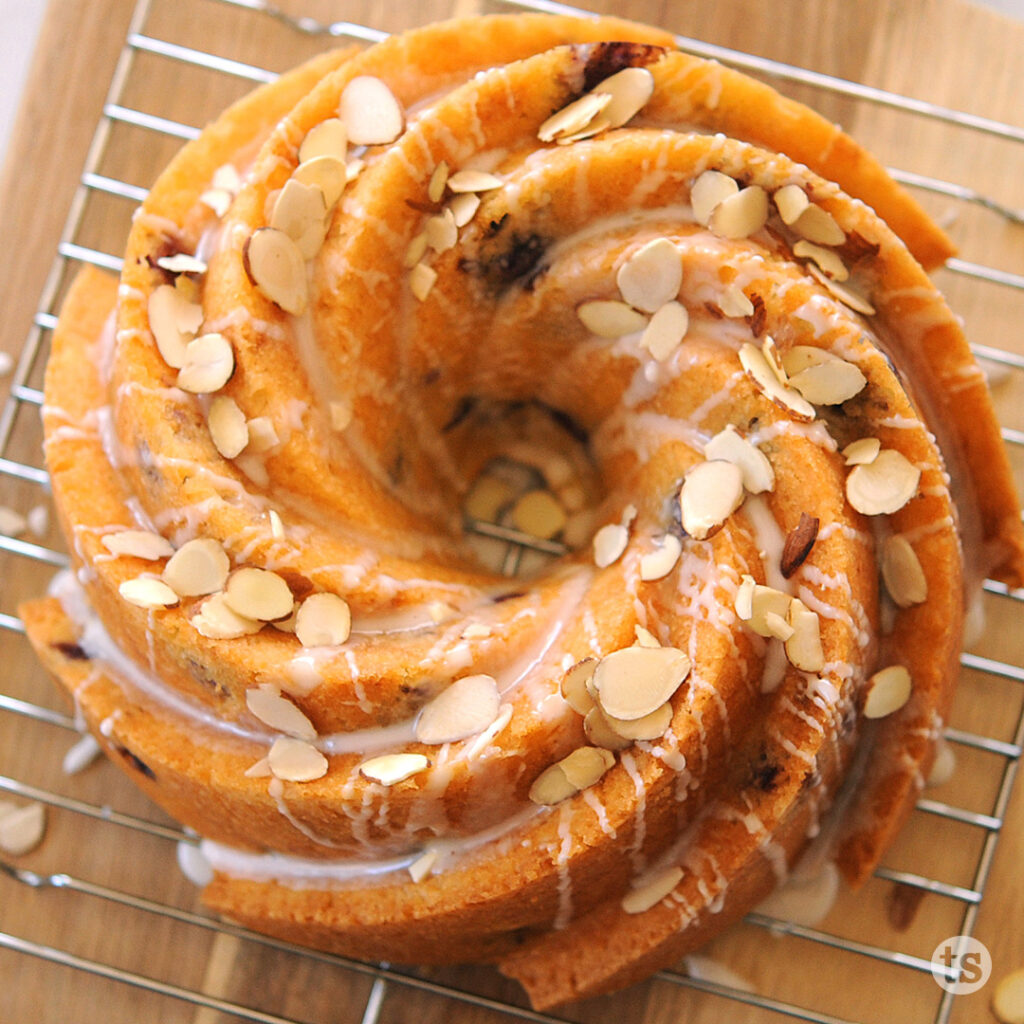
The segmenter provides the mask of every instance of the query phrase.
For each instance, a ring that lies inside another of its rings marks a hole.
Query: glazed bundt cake
[[[736,72],[677,51],[666,32],[617,20],[521,15],[461,20],[321,57],[241,100],[176,157],[137,212],[120,278],[84,269],[61,314],[45,381],[45,454],[74,569],[22,612],[32,641],[108,754],[165,810],[199,833],[215,876],[203,895],[212,908],[264,932],[351,955],[411,963],[494,961],[543,1007],[619,988],[677,959],[767,896],[830,815],[831,855],[852,884],[868,875],[914,801],[952,698],[966,600],[987,573],[1019,585],[1024,558],[1017,499],[983,377],[954,318],[924,272],[950,255],[949,241],[867,153],[821,116]],[[502,540],[526,534],[534,544],[517,562]]]

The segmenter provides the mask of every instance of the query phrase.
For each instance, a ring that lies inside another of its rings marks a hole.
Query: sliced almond
[[[428,183],[427,194],[429,201],[433,203],[439,203],[443,197],[450,171],[448,163],[442,159],[438,164],[432,173]]]
[[[557,138],[557,144],[562,146],[569,145],[577,141],[590,138],[610,129],[611,123],[602,113],[597,116],[583,128],[576,132],[568,135],[562,135]]]
[[[758,585],[753,577],[748,574],[744,574],[737,589],[734,601],[734,609],[738,618],[744,621],[750,621],[753,615],[753,598]]]
[[[354,411],[349,401],[330,401],[329,408],[329,412],[332,429],[339,432],[346,430],[353,421]]]
[[[793,598],[790,605],[788,620],[793,629],[793,634],[785,643],[786,656],[792,665],[802,671],[816,673],[821,671],[825,663],[820,632],[820,621],[818,616],[797,598]]]
[[[607,723],[615,734],[631,742],[637,740],[655,740],[663,736],[671,724],[673,713],[670,702],[666,702],[640,718],[631,720],[620,719],[605,715]]]
[[[268,756],[269,767],[274,777],[285,781],[302,782],[313,781],[326,775],[329,764],[326,757],[308,742],[288,736],[281,736],[276,739],[270,749]]]
[[[263,454],[280,445],[280,439],[272,420],[266,416],[260,416],[249,420],[246,425],[248,441],[247,450],[254,454]]]
[[[259,720],[272,728],[297,738],[313,741],[318,733],[309,718],[291,701],[282,695],[277,688],[267,683],[257,688],[251,688],[246,691],[246,701],[249,711]]]
[[[764,338],[761,349],[766,361],[781,385],[785,386],[788,382],[788,377],[779,348],[774,339],[769,335]]]
[[[806,560],[817,538],[819,526],[819,519],[802,512],[797,526],[787,534],[784,544],[780,564],[780,570],[784,578],[789,579]]]
[[[177,253],[173,255],[157,258],[157,266],[174,274],[188,273],[195,274],[205,274],[209,266],[205,261],[191,254],[185,253]]]
[[[839,405],[857,395],[866,385],[867,381],[861,370],[854,364],[836,357],[832,357],[789,377],[789,386],[795,389],[809,402],[814,405]]]
[[[595,335],[605,338],[616,338],[642,331],[646,328],[648,321],[646,317],[626,303],[616,300],[591,300],[583,303],[577,307],[577,314],[583,325]]]
[[[349,168],[343,160],[331,155],[321,155],[313,158],[299,165],[293,172],[290,180],[311,187],[317,188],[321,192],[326,210],[331,210],[339,200],[349,179]]]
[[[500,696],[496,680],[490,675],[478,674],[457,679],[423,708],[415,724],[415,735],[420,742],[433,745],[459,741],[481,733],[497,719],[500,707]]]
[[[475,193],[497,189],[502,187],[504,183],[502,179],[491,173],[469,169],[465,169],[454,173],[448,178],[447,185],[448,189],[454,193]]]
[[[414,296],[420,301],[425,301],[437,279],[437,272],[423,262],[417,264],[410,270],[410,287]]]
[[[655,84],[653,74],[645,67],[627,67],[609,76],[592,89],[592,95],[610,94],[612,100],[602,111],[602,118],[608,122],[610,128],[621,127],[634,117],[646,104],[652,96]]]
[[[656,549],[642,556],[640,560],[640,578],[644,581],[655,581],[664,578],[673,570],[682,552],[682,545],[680,539],[673,534],[666,534],[658,539]]]
[[[144,609],[162,609],[176,605],[179,599],[177,594],[168,586],[160,580],[153,577],[142,576],[123,581],[119,586],[119,594],[128,603]]]
[[[892,665],[877,671],[868,679],[863,711],[865,717],[871,719],[886,717],[903,707],[908,701],[912,691],[912,680],[909,672],[903,665]]]
[[[229,341],[220,333],[209,333],[200,336],[189,342],[185,349],[184,360],[177,377],[177,386],[186,391],[197,394],[207,394],[215,392],[224,386],[234,373],[235,365],[234,351]]]
[[[788,641],[794,636],[795,630],[793,626],[783,617],[773,612],[769,612],[764,616],[765,627],[769,636],[784,642]]]
[[[305,261],[296,243],[283,231],[270,227],[257,229],[249,238],[244,251],[244,262],[250,276],[261,293],[285,311],[297,316],[304,312],[308,304],[307,283]]]
[[[778,189],[772,196],[784,224],[789,225],[794,224],[803,212],[808,208],[810,201],[803,189],[798,184],[789,184]]]
[[[739,239],[746,238],[760,230],[766,223],[768,215],[768,201],[766,191],[759,186],[753,185],[741,189],[735,194],[722,199],[713,210],[708,223],[709,228],[717,234],[729,239]]]
[[[426,253],[428,248],[428,240],[426,231],[424,230],[415,235],[407,247],[403,263],[406,268],[410,270],[422,260]]]
[[[687,534],[697,540],[702,540],[712,536],[741,505],[744,495],[742,470],[731,462],[716,459],[698,463],[687,472],[679,493],[679,503],[682,525]]]
[[[872,462],[853,466],[846,479],[846,495],[851,505],[858,511],[866,515],[892,514],[904,506],[916,493],[920,478],[921,471],[895,449],[883,449]]]
[[[723,287],[717,298],[717,304],[723,315],[729,318],[740,318],[752,316],[754,312],[754,306],[752,301],[742,290],[738,285],[732,284]]]
[[[435,849],[428,849],[423,852],[413,863],[409,865],[408,870],[412,881],[417,884],[421,882],[432,874],[440,855],[439,851]]]
[[[657,361],[665,361],[676,351],[686,334],[689,326],[689,315],[686,307],[677,301],[668,301],[654,313],[643,332],[641,339],[641,345],[646,348]]]
[[[560,765],[556,763],[544,770],[534,781],[529,791],[529,799],[536,804],[545,805],[554,805],[575,795],[579,790],[569,781]]]
[[[594,705],[593,698],[588,688],[588,684],[592,679],[598,663],[596,658],[588,657],[573,665],[565,674],[560,685],[560,691],[561,695],[574,711],[581,715],[586,715]]]
[[[339,100],[338,115],[346,128],[349,142],[356,146],[387,144],[396,140],[404,128],[404,115],[400,104],[386,83],[377,77],[364,75],[353,78],[345,87]]]
[[[216,216],[220,218],[224,217],[229,210],[234,197],[229,190],[217,188],[211,188],[202,192],[199,198],[201,202],[214,212]]]
[[[633,740],[626,737],[615,731],[600,708],[595,705],[586,712],[584,718],[584,732],[588,741],[592,746],[611,751],[623,750],[632,745]]]
[[[511,484],[502,478],[486,473],[477,478],[466,497],[463,506],[464,513],[471,519],[483,522],[496,523],[503,508],[513,499],[515,492]]]
[[[698,177],[692,187],[690,200],[694,218],[697,223],[707,227],[713,212],[721,202],[739,192],[739,185],[733,178],[718,171],[706,170]]]
[[[184,363],[186,346],[194,339],[202,323],[203,317],[202,307],[186,298],[180,290],[171,285],[163,284],[154,289],[150,296],[148,304],[148,318],[157,348],[164,362],[173,369],[180,369]]]
[[[160,534],[146,530],[124,530],[105,535],[101,538],[103,546],[113,555],[135,557],[148,561],[154,561],[171,557],[175,552],[169,541]]]
[[[881,569],[883,579],[888,592],[897,606],[904,608],[923,603],[927,598],[927,580],[921,563],[912,545],[903,535],[893,534],[886,538],[882,548]]]
[[[876,314],[876,309],[860,292],[825,275],[815,266],[811,264],[807,268],[813,277],[825,286],[832,296],[854,311],[866,316],[872,316]]]
[[[685,680],[690,670],[690,660],[684,651],[670,647],[652,648],[633,646],[613,652],[601,660],[594,673],[593,684],[601,709],[612,718],[632,721],[646,716],[668,701]]]
[[[262,627],[262,623],[238,614],[227,605],[221,592],[207,598],[190,621],[199,634],[207,638],[220,640],[233,639],[257,633]]]
[[[847,445],[842,451],[847,466],[870,464],[877,458],[881,450],[881,440],[874,437],[864,437],[856,440]]]
[[[462,639],[485,639],[492,635],[492,629],[487,623],[471,623],[464,628],[460,635]]]
[[[4,802],[0,807],[0,850],[12,856],[23,856],[38,847],[44,837],[46,828],[46,811],[44,805],[38,802],[29,803],[20,807]]]
[[[525,534],[542,539],[552,539],[561,532],[568,520],[565,511],[555,496],[548,490],[532,490],[521,496],[512,509],[512,518],[515,526]]]
[[[646,244],[630,256],[620,267],[615,278],[623,299],[631,306],[644,312],[654,313],[667,303],[677,298],[682,280],[682,263],[680,251],[674,243],[666,238],[657,238]]]
[[[837,254],[831,250],[815,244],[806,240],[802,239],[793,244],[793,252],[795,256],[812,260],[827,277],[840,282],[846,281],[849,276],[849,272]]]
[[[476,193],[469,192],[456,195],[449,201],[448,208],[452,214],[457,228],[461,228],[470,222],[480,205],[481,199]]]
[[[307,162],[316,157],[327,155],[344,161],[347,151],[347,132],[344,122],[339,118],[328,118],[313,127],[307,133],[299,147],[298,156],[300,163]]]
[[[271,228],[282,231],[293,241],[304,261],[313,259],[322,247],[328,228],[327,207],[323,193],[319,187],[305,184],[293,177],[286,182],[275,203],[269,223]]]
[[[598,747],[584,746],[573,751],[558,763],[568,781],[577,791],[581,791],[595,784],[614,763],[614,757],[610,751]]]
[[[275,509],[270,509],[267,514],[271,535],[276,539],[283,539],[285,536],[284,524],[280,515]]]
[[[310,595],[301,604],[296,615],[295,624],[295,633],[303,647],[333,646],[343,644],[348,640],[351,629],[351,613],[348,603],[338,595],[324,592]]]
[[[286,618],[292,612],[294,599],[287,582],[279,575],[271,571],[254,567],[244,567],[231,574],[224,589],[224,599],[228,606],[238,614],[247,618],[262,621]]]
[[[568,104],[547,118],[540,126],[537,133],[538,139],[543,142],[551,142],[563,137],[571,136],[585,130],[598,114],[611,104],[613,95],[589,92]]]
[[[634,625],[635,645],[652,648],[657,648],[662,646],[656,636],[649,630],[645,627],[638,624]]]
[[[230,567],[229,557],[218,540],[211,538],[196,538],[185,543],[174,554],[164,568],[162,579],[180,597],[202,596],[220,591],[226,582]]]
[[[618,560],[625,551],[627,546],[629,537],[628,528],[620,524],[607,524],[599,529],[595,534],[593,539],[594,559],[595,565],[599,568],[606,568]]]
[[[1020,967],[1001,978],[996,986],[992,1000],[992,1009],[1000,1024],[1024,1024],[1024,967]]]
[[[425,225],[425,233],[427,246],[438,253],[442,253],[454,247],[458,239],[458,231],[452,211],[446,208],[436,215],[428,219]]]
[[[793,389],[782,385],[760,349],[751,343],[746,343],[740,349],[739,356],[741,364],[750,378],[764,396],[798,420],[805,422],[811,422],[816,416],[813,406],[801,395]]]
[[[789,616],[792,598],[787,594],[774,588],[760,584],[755,584],[750,593],[750,616],[740,615],[757,634],[768,637],[773,635],[770,627],[768,617],[773,614],[786,620]]]
[[[366,777],[387,786],[394,785],[429,768],[430,762],[425,755],[417,753],[396,753],[378,756],[363,762],[359,767],[360,773]]]
[[[639,884],[624,896],[621,902],[622,909],[629,914],[639,914],[651,909],[672,893],[683,877],[683,869],[678,866],[672,866],[645,874]]]
[[[212,399],[207,418],[211,439],[218,452],[225,458],[232,459],[240,455],[249,442],[249,432],[245,415],[234,399],[228,396],[220,395]]]
[[[752,495],[774,490],[775,476],[770,460],[757,446],[742,436],[734,426],[730,424],[710,439],[705,446],[705,457],[709,460],[722,460],[733,463],[741,469],[743,489]]]
[[[828,246],[835,246],[842,245],[846,239],[845,233],[830,214],[819,206],[809,205],[792,224],[793,229],[805,239],[813,243]]]

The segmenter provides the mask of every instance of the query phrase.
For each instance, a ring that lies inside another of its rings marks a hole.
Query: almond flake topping
[[[634,117],[646,104],[653,94],[655,84],[653,74],[645,67],[627,67],[611,75],[593,88],[592,92],[597,95],[610,94],[613,100],[602,110],[602,118],[608,122],[610,128],[621,127]]]
[[[828,278],[841,282],[846,281],[849,276],[849,271],[836,253],[831,250],[802,239],[794,244],[792,250],[795,256],[812,260]]]
[[[766,585],[755,583],[749,591],[749,614],[744,614],[746,608],[740,608],[739,594],[737,601],[737,614],[759,635],[768,637],[773,635],[767,619],[771,614],[787,619],[792,599],[788,594]],[[744,592],[744,603],[748,595]]]
[[[429,201],[433,203],[439,203],[443,197],[450,170],[446,161],[442,160],[438,164],[432,173],[428,183],[427,194]]]
[[[459,741],[481,733],[497,720],[500,707],[500,697],[496,680],[485,673],[461,678],[453,682],[422,709],[415,726],[415,735],[420,742],[433,745]]]
[[[751,343],[746,343],[740,348],[739,356],[742,366],[759,391],[774,404],[786,410],[797,420],[809,422],[815,418],[815,411],[812,405],[796,391],[780,383],[774,371],[761,350]]]
[[[904,608],[923,603],[927,598],[927,580],[921,563],[913,547],[905,537],[897,533],[886,538],[882,550],[881,567],[882,575],[887,591],[898,607]]]
[[[666,534],[658,539],[656,549],[642,556],[640,560],[640,578],[644,581],[654,581],[662,579],[673,570],[682,552],[682,545],[680,539],[673,534]]]
[[[822,350],[814,349],[822,358],[796,373],[790,373],[788,384],[795,389],[812,405],[839,405],[857,395],[868,384],[865,376],[856,365]]]
[[[211,333],[202,335],[188,343],[185,349],[184,360],[177,377],[177,386],[186,391],[197,394],[207,394],[217,391],[225,385],[234,373],[235,365],[234,351],[229,341],[220,333]]]
[[[327,773],[328,765],[327,758],[318,750],[306,741],[287,736],[281,736],[276,739],[270,749],[268,759],[270,770],[275,778],[285,781],[300,782],[313,781],[322,777]]]
[[[788,383],[788,377],[779,347],[770,335],[765,337],[761,347],[761,351],[780,384],[784,386]]]
[[[746,238],[758,231],[765,225],[768,215],[768,203],[766,191],[759,186],[753,185],[739,190],[736,194],[723,198],[713,210],[708,225],[713,232],[729,239],[739,239]]]
[[[909,672],[903,665],[893,665],[875,672],[867,681],[867,690],[863,710],[865,718],[874,719],[885,717],[903,707],[909,699],[912,689],[912,680]]]
[[[190,621],[199,634],[207,638],[220,640],[235,639],[259,632],[262,627],[262,622],[237,614],[226,604],[223,593],[217,593],[206,599]]]
[[[407,247],[403,263],[406,268],[410,270],[420,262],[427,252],[428,244],[427,232],[424,229],[414,236]]]
[[[731,284],[724,287],[718,296],[717,304],[723,315],[729,318],[740,318],[750,316],[754,313],[754,306],[752,301],[742,290],[738,285]]]
[[[471,169],[465,169],[452,174],[447,181],[447,188],[454,193],[474,193],[493,190],[501,187],[504,183],[502,179],[490,173]]]
[[[430,217],[427,221],[425,227],[425,235],[427,246],[438,253],[442,253],[454,247],[458,239],[458,231],[452,211],[446,208],[440,214]]]
[[[410,270],[410,286],[413,294],[420,302],[425,301],[437,279],[437,272],[432,268],[422,262],[417,264]]]
[[[586,715],[594,705],[593,698],[588,688],[588,684],[591,680],[598,665],[598,660],[592,657],[588,657],[572,666],[565,674],[560,685],[560,693],[572,709],[581,715]]]
[[[619,268],[616,279],[622,297],[629,305],[646,313],[655,313],[666,303],[677,298],[682,280],[682,262],[680,252],[674,243],[666,238],[657,238],[646,244],[630,256]]]
[[[546,490],[532,490],[520,497],[513,508],[512,517],[516,527],[524,533],[542,539],[552,539],[562,531],[567,521],[565,510],[552,493]]]
[[[742,436],[733,425],[729,424],[721,431],[710,439],[705,446],[705,457],[709,460],[722,460],[733,463],[741,470],[743,487],[748,493],[757,494],[773,490],[775,483],[774,471],[768,458],[757,446]]]
[[[470,222],[478,209],[481,201],[479,196],[472,192],[468,192],[455,195],[448,204],[448,208],[451,212],[457,228],[461,228]]]
[[[653,315],[643,332],[640,342],[651,354],[654,359],[660,362],[669,358],[681,343],[687,332],[689,325],[689,314],[685,306],[674,300],[663,304]]]
[[[645,874],[640,883],[622,898],[621,905],[624,911],[629,914],[642,913],[652,908],[673,892],[683,877],[683,869],[677,865]]]
[[[536,778],[528,795],[533,802],[544,805],[556,804],[595,784],[614,763],[614,757],[610,751],[595,747],[580,747],[558,762],[550,766]]]
[[[239,615],[258,621],[269,621],[288,617],[292,612],[294,601],[290,588],[282,577],[271,571],[254,567],[245,567],[235,571],[228,579],[224,592],[224,599],[228,606]]]
[[[792,635],[785,642],[786,655],[791,664],[802,671],[816,673],[821,671],[825,663],[820,633],[820,621],[818,615],[797,598],[793,598],[789,608],[788,621],[793,630]]]
[[[249,442],[249,432],[245,415],[234,399],[228,396],[221,395],[215,397],[211,402],[207,419],[212,442],[217,450],[224,458],[233,459],[243,451]]]
[[[709,170],[703,172],[696,180],[691,190],[690,200],[695,222],[707,227],[713,212],[722,201],[738,193],[739,185],[734,179],[721,172]]]
[[[297,738],[311,741],[316,738],[317,732],[311,721],[297,706],[281,694],[277,687],[270,684],[263,684],[256,688],[251,688],[246,691],[246,701],[249,711],[262,722],[272,728]]]
[[[46,811],[43,803],[35,802],[19,807],[4,800],[0,805],[0,850],[12,856],[21,856],[28,853],[39,845],[44,837],[46,826]]]
[[[683,683],[690,671],[690,660],[684,651],[670,647],[651,648],[632,646],[611,653],[600,661],[594,673],[593,684],[599,705],[605,713],[615,719],[632,720],[643,718],[667,702]]]
[[[682,525],[687,534],[696,540],[703,540],[712,536],[741,505],[744,497],[743,478],[741,468],[731,462],[715,459],[696,464],[685,475],[678,497]]]
[[[349,142],[355,146],[387,144],[395,141],[402,132],[404,125],[404,117],[401,106],[385,82],[373,76],[356,76],[346,85],[339,100],[338,115],[346,128]]]
[[[313,127],[307,133],[299,147],[298,158],[300,163],[307,162],[318,156],[330,156],[341,160],[345,159],[347,151],[347,132],[344,122],[339,118],[328,118]]]
[[[130,529],[104,535],[101,540],[105,548],[113,555],[135,557],[148,561],[154,561],[170,557],[175,553],[172,545],[160,534],[146,530]]]
[[[196,538],[185,543],[173,555],[164,568],[162,579],[178,596],[185,597],[202,596],[220,591],[226,582],[230,567],[229,559],[220,542],[212,538]]]
[[[802,188],[796,184],[789,184],[778,189],[772,196],[784,224],[793,225],[810,204],[810,200]]]
[[[816,540],[819,527],[819,519],[802,512],[797,527],[788,533],[786,537],[780,562],[780,570],[784,578],[789,579],[804,562],[808,556]]]
[[[351,403],[347,401],[336,400],[329,403],[329,412],[332,429],[339,432],[346,430],[352,422],[354,413]]]
[[[255,454],[263,454],[278,446],[281,441],[271,418],[266,416],[260,416],[249,420],[246,425],[248,440],[247,450]]]
[[[846,495],[851,505],[858,511],[866,515],[892,514],[902,508],[916,493],[920,478],[921,471],[895,449],[883,449],[872,462],[853,466],[846,479]]]
[[[322,155],[300,164],[293,172],[290,180],[308,187],[315,187],[321,191],[326,210],[332,209],[339,199],[349,179],[349,167],[339,158],[328,155]]]
[[[297,316],[304,312],[308,303],[305,261],[296,243],[283,231],[270,227],[257,229],[248,239],[244,252],[244,262],[250,277],[263,295],[282,309]]]
[[[180,369],[184,363],[187,344],[196,336],[203,319],[202,306],[191,301],[178,289],[171,285],[163,284],[154,289],[149,298],[148,311],[150,326],[159,352],[165,363],[173,369]]]
[[[666,702],[640,718],[631,720],[616,718],[605,714],[604,717],[610,729],[618,736],[631,742],[637,740],[654,740],[663,736],[671,724],[673,712],[670,702]]]
[[[587,739],[592,746],[611,751],[622,750],[632,745],[633,740],[625,737],[614,730],[606,717],[599,707],[593,705],[584,717],[584,733]]]
[[[324,592],[310,595],[301,604],[296,615],[295,624],[295,633],[303,647],[333,646],[343,644],[348,640],[351,629],[351,613],[348,603],[339,596],[331,593]]]
[[[324,194],[319,187],[305,184],[292,177],[286,183],[278,195],[269,222],[270,228],[284,232],[295,244],[303,260],[309,260],[316,256],[323,244],[328,229],[327,210]]]
[[[833,297],[854,311],[866,316],[875,316],[876,310],[866,298],[849,286],[843,285],[824,274],[817,266],[810,264],[807,268],[813,277],[826,287]]]
[[[876,459],[881,449],[881,440],[874,437],[864,437],[856,440],[847,445],[842,451],[847,466],[869,464]]]
[[[123,581],[119,587],[119,592],[122,598],[128,603],[144,609],[162,609],[178,604],[178,596],[169,586],[154,577],[142,576]]]
[[[185,253],[179,253],[169,256],[164,256],[157,259],[157,266],[172,273],[189,273],[202,274],[206,273],[208,267],[206,262],[191,254]]]
[[[583,325],[595,335],[605,338],[616,338],[644,330],[648,322],[646,317],[626,303],[616,300],[591,300],[583,303],[577,307],[577,314]]]
[[[845,233],[830,214],[819,206],[809,205],[798,217],[792,225],[793,229],[805,239],[816,244],[831,246],[842,245],[846,239]]]
[[[576,135],[587,128],[591,123],[612,101],[612,95],[589,92],[565,106],[545,120],[538,129],[537,136],[540,141],[549,142]]]
[[[599,568],[606,568],[618,560],[625,551],[628,543],[629,535],[628,528],[621,524],[605,524],[594,534],[593,544],[595,565]]]
[[[398,753],[383,755],[369,759],[359,766],[360,773],[372,780],[387,786],[396,784],[428,768],[430,763],[426,756],[418,753]]]

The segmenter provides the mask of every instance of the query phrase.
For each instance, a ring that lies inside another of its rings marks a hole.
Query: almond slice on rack
[[[243,253],[243,261],[249,277],[264,296],[287,312],[297,316],[304,312],[308,303],[308,291],[305,261],[297,245],[285,232],[273,227],[258,228],[247,240]]]
[[[881,572],[888,593],[898,607],[904,608],[923,603],[927,598],[927,580],[921,563],[911,543],[903,535],[895,534],[887,537],[882,547]]]
[[[295,617],[295,633],[303,647],[335,646],[343,644],[348,640],[351,629],[351,612],[346,600],[332,593],[324,592],[310,595],[300,605]]]
[[[220,591],[226,582],[230,567],[229,557],[218,540],[211,538],[196,538],[185,543],[173,555],[164,568],[162,579],[180,597],[202,596]]]
[[[484,674],[478,674],[457,679],[431,701],[424,706],[415,724],[415,735],[420,742],[433,745],[459,741],[481,733],[497,720],[500,707],[500,694],[494,677]]]
[[[286,618],[292,613],[294,601],[290,588],[284,578],[269,570],[253,567],[242,567],[229,576],[224,591],[224,599],[227,605],[239,615],[256,621],[267,621]]]
[[[644,245],[634,253],[620,266],[616,276],[616,282],[624,301],[634,308],[647,313],[654,313],[667,303],[677,298],[682,281],[682,258],[676,245],[667,238],[658,238]]]
[[[916,493],[921,474],[920,470],[895,449],[883,449],[871,463],[855,465],[848,475],[846,482],[846,495],[851,505],[858,511],[866,515],[892,514],[904,506]]]
[[[697,540],[710,538],[742,504],[744,494],[742,469],[733,463],[717,459],[697,463],[685,475],[678,497],[682,525],[687,534]]]
[[[865,718],[874,719],[885,717],[897,711],[907,703],[912,691],[912,680],[909,672],[903,665],[891,665],[876,672],[868,679],[863,711]]]
[[[112,555],[136,557],[149,562],[171,557],[174,553],[174,549],[168,540],[161,535],[149,530],[128,529],[104,535],[101,539],[103,545]]]
[[[676,648],[668,647],[653,648],[632,646],[611,653],[600,661],[593,676],[593,685],[600,707],[610,718],[631,721],[647,716],[665,704],[684,682],[690,671],[690,660],[686,653]]]
[[[274,777],[283,781],[304,782],[316,780],[324,776],[329,766],[327,759],[319,750],[306,741],[287,736],[281,736],[276,739],[270,749],[268,756],[269,767]]]
[[[359,771],[366,777],[387,786],[394,785],[428,768],[431,764],[425,755],[417,753],[395,753],[374,757],[360,764]]]
[[[400,104],[386,83],[377,77],[364,75],[353,78],[345,87],[339,100],[338,115],[347,130],[348,141],[355,146],[388,144],[395,141],[404,129],[404,115]]]
[[[293,703],[281,694],[277,687],[269,684],[264,684],[256,688],[251,688],[246,690],[246,703],[249,710],[257,719],[274,729],[297,738],[311,741],[316,738],[317,732],[309,718]]]

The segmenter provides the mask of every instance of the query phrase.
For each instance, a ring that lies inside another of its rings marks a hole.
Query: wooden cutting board
[[[51,0],[0,188],[0,346],[15,355],[23,351],[129,26],[217,53],[279,70],[326,45],[288,31],[275,20],[214,0],[151,0],[147,18],[133,0]],[[718,0],[713,3],[612,0],[592,3],[592,9],[653,21],[686,35],[1016,125],[1024,136],[1019,70],[1024,67],[1024,27],[959,0]],[[0,877],[0,930],[230,999],[252,1001],[298,1021],[360,1021],[373,1002],[371,979],[277,954],[265,954],[136,912],[112,912],[101,902],[73,893],[34,892]],[[813,1008],[813,1020],[934,1021],[940,993],[930,975],[742,926],[715,944],[709,953],[767,996]],[[1002,204],[1024,208],[1024,144],[800,84],[782,81],[784,90],[810,102],[865,142],[893,166],[963,184]],[[0,948],[0,1019],[39,1022],[174,1021],[211,1024],[229,1017]],[[955,781],[927,797],[1004,820],[975,931],[992,953],[995,980],[1024,961],[1024,787],[1018,786],[1007,807],[994,804],[1008,758],[964,750]],[[22,860],[36,871],[66,871],[185,907],[195,905],[194,889],[180,877],[169,842],[56,809],[44,847]],[[915,910],[906,890],[876,878],[858,895],[844,895],[825,925],[844,938],[928,960],[937,939],[959,932],[966,903],[929,893]],[[74,735],[0,710],[0,775],[158,822],[164,820],[108,767],[100,764],[69,780],[59,768]],[[887,865],[972,889],[989,861],[985,830],[918,813]],[[127,79],[126,103],[187,124],[202,124],[243,87],[211,92],[201,77],[171,61],[138,52]],[[572,1012],[580,1021],[776,1021],[783,1018],[659,982]],[[1024,293],[943,270],[937,277],[977,343],[1023,352]],[[1024,273],[1024,226],[946,196],[924,195],[925,204],[950,228],[964,260]],[[1024,684],[967,670],[953,725],[1012,744],[1024,697]],[[394,29],[481,7],[472,0],[380,3],[304,0],[281,4],[288,11]],[[145,186],[176,146],[142,131],[113,128],[101,172]],[[391,984],[380,1008],[380,1020],[498,1021],[503,1015]],[[18,634],[0,631],[7,674],[1,692],[37,704],[60,706]],[[988,627],[977,649],[1015,665],[1024,664],[1024,632],[1015,603],[987,597]],[[124,200],[97,202],[92,197],[74,241],[114,254],[125,231]],[[0,612],[12,614],[18,597],[41,593],[50,571],[33,560],[0,553]],[[41,465],[34,404],[28,400],[15,410],[3,458],[35,468]],[[1024,383],[1019,372],[996,387],[1000,413],[1009,429],[1024,431]],[[38,485],[0,474],[0,504],[28,507],[45,500]],[[976,994],[955,1000],[951,1021],[990,1021],[992,981]],[[516,993],[486,972],[445,972],[442,979],[508,1000]],[[30,389],[41,381],[42,354],[25,376]],[[64,278],[49,279],[59,296]],[[43,543],[60,544],[52,530]]]

